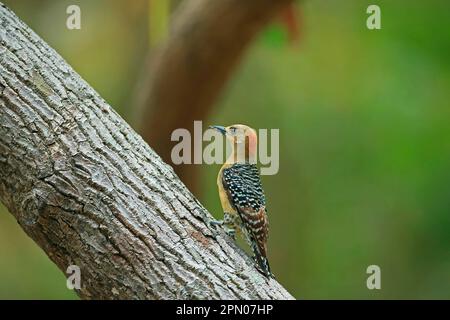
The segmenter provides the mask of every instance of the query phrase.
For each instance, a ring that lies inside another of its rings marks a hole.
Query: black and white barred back
[[[265,198],[260,179],[259,170],[256,165],[247,163],[237,163],[223,170],[223,179],[224,185],[228,187],[227,190],[229,191],[232,203],[241,207],[246,207],[251,208],[256,211],[259,211],[261,207],[265,206]]]
[[[241,220],[241,226],[246,230],[242,230],[254,253],[257,263],[265,274],[271,275],[270,269],[267,258],[268,220],[265,205],[266,207],[265,196],[262,187],[258,168],[255,164],[245,163],[236,163],[223,170],[222,175],[222,180],[230,202],[236,210]]]

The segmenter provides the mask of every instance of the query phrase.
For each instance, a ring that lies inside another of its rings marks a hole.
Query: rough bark
[[[69,265],[79,265],[82,277],[81,289],[77,291],[81,298],[110,299],[170,299],[174,298],[239,299],[288,299],[293,298],[276,280],[266,278],[256,270],[252,261],[221,229],[213,230],[207,226],[211,216],[183,185],[173,171],[77,73],[53,50],[7,8],[0,3],[0,198],[24,230],[47,254],[64,273]]]
[[[292,0],[187,0],[182,2],[172,19],[171,32],[169,38],[160,50],[152,55],[151,69],[141,91],[145,95],[141,97],[139,109],[143,111],[140,131],[144,138],[167,163],[171,163],[170,154],[173,144],[170,140],[170,136],[174,129],[181,128],[192,130],[194,120],[205,120],[246,48],[256,34]],[[180,165],[175,167],[176,172],[184,183],[195,193],[197,186],[197,166],[189,165]]]

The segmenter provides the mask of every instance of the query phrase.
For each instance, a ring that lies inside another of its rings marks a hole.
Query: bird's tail
[[[262,257],[262,256],[256,259],[259,267],[264,274],[268,277],[272,277],[273,278],[274,276],[271,271],[268,259],[266,257]]]
[[[258,246],[259,245],[252,245],[253,253],[254,253],[254,257],[260,270],[265,275],[268,277],[274,277],[271,271],[270,267],[269,262],[265,254],[265,251],[263,254]]]

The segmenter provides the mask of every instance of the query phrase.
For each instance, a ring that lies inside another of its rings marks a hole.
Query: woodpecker
[[[236,230],[242,235],[252,249],[256,263],[261,271],[268,277],[273,277],[269,265],[267,257],[268,219],[264,192],[261,184],[259,171],[256,165],[257,139],[257,135],[255,130],[245,125],[238,124],[227,127],[219,126],[209,127],[220,132],[231,142],[232,148],[231,154],[218,173],[217,182],[220,200],[224,213],[224,217],[222,221],[217,221],[216,224],[223,224],[228,228],[227,233],[235,239]]]

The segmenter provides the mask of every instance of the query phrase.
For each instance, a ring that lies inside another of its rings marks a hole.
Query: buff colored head
[[[256,160],[257,148],[257,135],[256,131],[252,128],[248,126],[241,124],[236,124],[227,127],[219,126],[210,126],[210,128],[214,129],[225,135],[230,142],[233,147],[232,152],[230,158],[234,162],[242,162],[247,161],[253,162]]]

